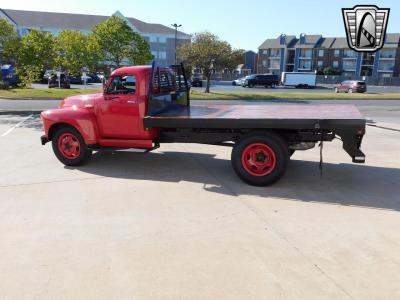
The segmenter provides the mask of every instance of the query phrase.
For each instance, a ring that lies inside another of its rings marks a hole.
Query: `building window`
[[[356,52],[350,49],[345,49],[343,54],[343,58],[357,58],[357,56]]]
[[[299,65],[299,69],[304,70],[311,70],[312,66],[311,60],[300,60]]]
[[[325,50],[322,49],[318,50],[318,55],[319,57],[323,57],[324,55],[324,51]]]
[[[159,52],[158,53],[158,58],[161,59],[166,59],[167,56],[165,51],[161,51]]]
[[[263,54],[266,55],[268,55],[268,50],[263,50]]]
[[[271,60],[270,63],[270,69],[280,69],[280,60],[273,59],[275,60]]]
[[[267,60],[263,60],[262,63],[263,67],[267,67]]]
[[[395,58],[396,54],[396,49],[383,49],[380,54],[380,58]]]
[[[317,66],[320,68],[324,67],[323,66],[323,61],[320,60],[317,62]]]
[[[161,43],[166,43],[167,41],[167,37],[163,36],[161,36],[158,38],[158,42]]]
[[[340,52],[340,50],[339,49],[335,49],[334,52],[334,56],[337,57],[339,56]]]
[[[338,68],[339,66],[339,65],[338,61],[333,61],[333,64],[332,64],[334,68]]]
[[[343,63],[343,70],[348,71],[355,71],[356,67],[356,61],[352,60],[344,60]]]
[[[379,66],[379,70],[382,71],[393,71],[394,69],[395,62],[390,60],[386,61],[380,61]]]
[[[158,54],[157,51],[151,51],[151,54],[155,57],[153,58],[158,58]]]
[[[301,49],[300,56],[300,57],[305,58],[312,58],[312,50],[310,49]]]
[[[270,52],[270,57],[280,57],[280,49],[271,49]]]

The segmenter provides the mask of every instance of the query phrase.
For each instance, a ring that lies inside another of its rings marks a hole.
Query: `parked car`
[[[102,81],[102,79],[98,74],[92,73],[88,75],[90,78],[90,82],[93,83],[101,83]]]
[[[57,74],[52,74],[49,78],[48,83],[48,87],[51,88],[61,88],[68,89],[70,88],[70,84],[69,79],[64,73],[60,73],[60,78],[58,78]]]
[[[202,87],[203,85],[202,76],[200,74],[196,74],[192,76],[192,81],[191,85],[194,87]]]
[[[235,86],[242,86],[242,82],[244,81],[245,77],[241,77],[243,78],[239,78],[232,81],[232,85]]]
[[[255,86],[257,86],[274,87],[279,84],[279,77],[278,75],[268,74],[254,74],[256,75],[252,75],[246,76],[242,83],[242,86],[251,88]]]
[[[336,85],[336,86],[334,89],[335,93],[344,92],[351,93],[356,92],[363,93],[367,91],[367,87],[365,81],[349,80],[345,81],[344,81]]]
[[[13,66],[8,64],[6,64],[1,66],[1,76],[0,78],[3,83],[3,86],[12,87],[13,87],[17,86],[20,81],[18,75],[16,75],[16,72]]]
[[[70,85],[71,84],[83,84],[83,81],[82,76],[69,76]]]
[[[42,83],[48,83],[49,79],[52,75],[56,73],[56,71],[54,70],[46,70],[44,73],[43,77],[42,78]]]

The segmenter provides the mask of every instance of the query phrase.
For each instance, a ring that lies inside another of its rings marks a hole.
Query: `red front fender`
[[[44,126],[45,134],[48,140],[51,140],[54,133],[54,127],[64,124],[72,126],[78,130],[81,134],[85,141],[86,145],[97,144],[99,139],[99,135],[96,118],[93,112],[87,109],[78,108],[70,107],[55,109],[43,111],[41,114],[41,118]]]

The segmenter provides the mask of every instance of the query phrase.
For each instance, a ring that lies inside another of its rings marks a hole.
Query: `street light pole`
[[[182,26],[181,24],[177,25],[179,24],[175,23],[170,26],[173,26],[175,29],[175,66],[177,63],[177,38],[178,28]]]

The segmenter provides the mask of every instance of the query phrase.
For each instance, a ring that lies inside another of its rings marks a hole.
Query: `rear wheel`
[[[348,89],[348,93],[353,93],[353,89],[349,88],[351,89]]]
[[[58,159],[64,164],[68,166],[77,166],[82,164],[88,160],[91,156],[92,152],[88,150],[81,134],[74,128],[69,126],[63,126],[57,130],[52,139],[52,147],[55,154]]]
[[[339,93],[339,91],[337,87],[335,87],[334,90],[335,93]]]
[[[278,135],[271,133],[253,133],[255,134],[250,134],[241,139],[234,147],[232,151],[231,160],[232,166],[236,173],[241,179],[249,184],[257,186],[266,186],[275,182],[281,178],[285,172],[289,158],[288,148],[285,142]]]

